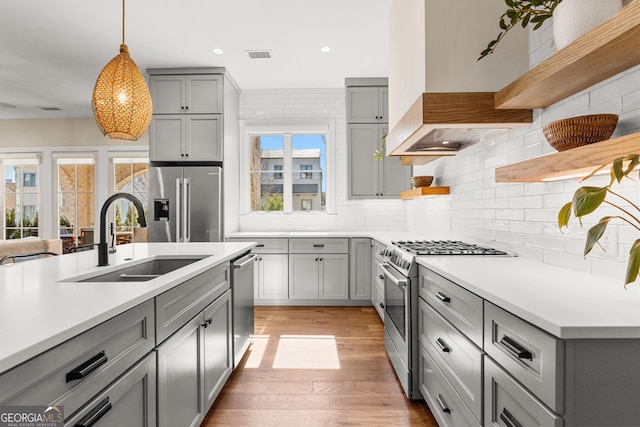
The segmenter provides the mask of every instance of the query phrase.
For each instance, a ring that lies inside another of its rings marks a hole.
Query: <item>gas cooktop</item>
[[[477,245],[465,243],[460,241],[442,240],[416,240],[414,241],[392,241],[393,245],[409,253],[417,256],[426,255],[508,255],[508,253],[503,251]]]

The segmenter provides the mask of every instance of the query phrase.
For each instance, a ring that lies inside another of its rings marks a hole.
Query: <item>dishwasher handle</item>
[[[257,255],[255,254],[249,254],[244,257],[238,260],[233,263],[234,269],[239,269],[243,268],[257,259]]]

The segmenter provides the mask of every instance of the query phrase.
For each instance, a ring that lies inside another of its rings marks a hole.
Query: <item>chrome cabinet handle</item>
[[[501,338],[499,342],[514,356],[520,359],[527,359],[532,360],[532,353],[524,347],[511,338],[505,335]]]
[[[313,247],[316,248],[323,248],[326,246],[323,244],[314,244]]]
[[[436,401],[441,410],[446,413],[451,413],[451,411],[447,404],[446,403],[443,398],[439,393],[436,398]]]
[[[436,297],[440,300],[445,303],[450,303],[450,298],[444,294],[438,291],[436,294]]]
[[[443,352],[450,352],[450,349],[446,344],[441,338],[437,338],[436,342],[438,346],[441,350]]]
[[[109,400],[109,397],[107,397],[103,400],[75,425],[75,427],[90,427],[94,425],[108,412],[113,408]]]
[[[71,371],[66,374],[66,382],[68,383],[75,380],[82,379],[86,377],[101,366],[108,362],[108,358],[104,351],[103,351],[92,357]]]
[[[500,413],[499,417],[507,426],[508,427],[522,427],[522,426],[512,415],[506,408],[503,408],[502,412]]]

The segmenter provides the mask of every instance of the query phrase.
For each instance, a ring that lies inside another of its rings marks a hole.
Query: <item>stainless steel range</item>
[[[385,347],[400,382],[408,398],[413,399],[423,399],[418,387],[418,371],[417,367],[418,355],[417,317],[418,291],[418,269],[415,256],[484,255],[493,255],[502,256],[510,254],[492,248],[456,241],[438,241],[416,240],[414,241],[392,241],[392,245],[383,250],[381,254],[383,261],[380,267],[384,274],[385,312],[384,324],[385,336]]]

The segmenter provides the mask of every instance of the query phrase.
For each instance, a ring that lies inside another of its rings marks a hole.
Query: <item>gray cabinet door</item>
[[[319,299],[333,299],[346,300],[349,296],[348,286],[349,282],[349,254],[319,254],[319,271],[318,288],[317,290]]]
[[[376,148],[381,142],[378,138],[378,124],[350,124],[347,128],[348,188],[348,195],[350,199],[363,199],[376,198],[378,193],[378,162],[374,157],[374,152]]]
[[[204,310],[204,376],[205,398],[205,412],[211,407],[232,371],[233,367],[233,344],[231,294],[230,289]]]
[[[319,256],[314,254],[289,254],[289,299],[318,299]]]
[[[150,161],[181,161],[185,159],[186,150],[184,146],[184,142],[186,137],[186,120],[184,115],[157,115],[152,118],[149,132],[150,144]]]
[[[223,107],[223,86],[223,75],[186,75],[186,99],[187,113],[192,114],[217,114],[222,113]]]
[[[202,339],[204,319],[202,313],[190,321],[157,348],[158,366],[158,427],[172,427],[179,426],[192,427],[199,426],[205,415],[203,373],[204,348],[202,344]]]
[[[371,299],[372,282],[371,277],[372,246],[371,239],[365,238],[352,238],[350,242],[350,283],[349,298],[352,300],[367,300]]]
[[[186,115],[185,152],[185,161],[223,161],[222,138],[222,126],[221,115]]]
[[[379,106],[379,117],[380,117],[379,121],[382,123],[388,123],[388,113],[389,109],[388,104],[388,87],[380,87],[378,92]]]
[[[70,418],[65,421],[65,426],[83,425],[130,427],[156,427],[156,362],[155,353],[151,352],[122,376],[96,396]],[[102,415],[92,425],[87,421],[96,418],[93,413],[101,410]]]
[[[185,112],[186,96],[185,77],[182,75],[159,75],[157,76],[150,76],[149,81],[149,88],[153,103],[153,114],[179,114]]]
[[[288,254],[259,254],[257,269],[258,273],[257,280],[257,290],[256,299],[263,300],[284,300],[288,299],[288,276],[289,272],[288,263]]]
[[[379,185],[378,188],[379,197],[386,198],[399,198],[401,192],[411,188],[411,176],[412,170],[410,166],[402,166],[399,157],[392,157],[384,155],[382,159],[377,160],[379,173],[378,180]],[[380,140],[383,135],[388,134],[388,124],[378,125],[378,133]]]
[[[349,87],[347,90],[347,123],[377,123],[379,119],[379,87]]]

